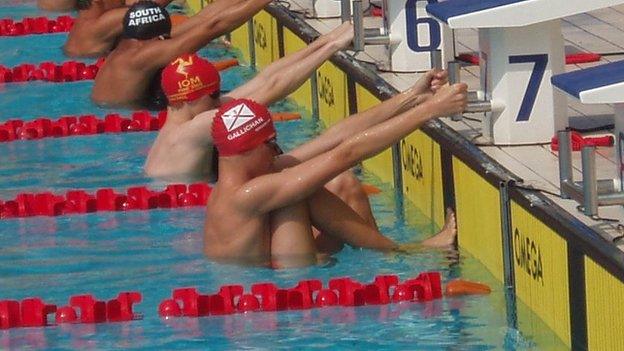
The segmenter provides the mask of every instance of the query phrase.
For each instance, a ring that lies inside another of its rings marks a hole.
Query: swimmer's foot
[[[457,235],[457,230],[455,214],[451,209],[447,209],[445,223],[441,231],[434,236],[430,238],[423,241],[422,244],[423,246],[432,247],[448,247],[454,245]]]

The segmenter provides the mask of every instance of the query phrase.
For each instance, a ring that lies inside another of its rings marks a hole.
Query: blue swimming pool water
[[[88,114],[94,114],[101,117],[109,113],[116,112],[126,114],[131,111],[117,108],[113,110],[100,108],[92,104],[90,97],[93,81],[84,81],[60,84],[56,83],[36,81],[32,82],[0,84],[0,93],[2,97],[0,101],[0,122],[15,118],[30,120],[43,116],[54,118],[69,114],[73,115]],[[249,67],[232,67],[222,73],[222,91],[230,91],[235,87],[236,83],[251,76],[253,72]],[[212,60],[221,60],[233,57],[233,53],[222,49],[219,45],[215,44],[214,48],[208,47],[201,50],[200,54]],[[43,53],[37,52],[35,63],[47,60],[59,62],[66,60],[60,51],[58,57],[47,56]],[[25,95],[28,97],[28,104],[23,103]],[[0,51],[0,63],[4,57]],[[31,38],[21,40],[29,41]]]
[[[39,10],[36,5],[36,0],[3,0],[0,4],[0,18],[10,18],[15,20],[19,20],[25,17],[31,17],[44,16],[54,18],[63,14],[55,12]]]
[[[473,258],[465,254],[438,250],[425,250],[409,255],[389,255],[367,250],[346,249],[336,255],[333,264],[281,271],[219,264],[207,260],[202,253],[203,208],[159,210],[118,213],[102,213],[51,218],[41,217],[0,221],[0,299],[18,299],[37,295],[52,303],[65,305],[70,295],[91,293],[100,299],[112,299],[118,292],[137,290],[143,293],[144,301],[134,309],[145,317],[134,322],[90,325],[70,325],[0,331],[0,349],[129,349],[204,350],[258,349],[459,350],[538,349],[533,341],[506,326],[504,288]],[[299,280],[317,278],[326,282],[330,277],[349,276],[366,283],[379,274],[398,274],[403,280],[426,270],[441,271],[444,281],[458,277],[486,282],[495,290],[489,296],[448,298],[428,303],[410,303],[376,307],[338,308],[293,312],[263,313],[194,319],[161,320],[157,315],[157,306],[176,287],[195,286],[205,293],[212,293],[221,285],[239,283],[247,286],[258,281],[272,281],[283,287],[293,286]],[[155,133],[134,133],[19,142],[0,144],[0,200],[24,191],[63,191],[69,188],[125,187],[146,184],[156,188],[164,184],[142,176],[141,166]],[[91,82],[56,84],[37,83],[9,86],[0,92],[0,118],[89,113],[105,114],[87,102]],[[370,198],[382,232],[398,242],[418,241],[431,235],[431,226],[423,214],[406,203],[406,210],[416,225],[408,225],[397,212],[393,191],[365,172],[362,180],[382,187],[382,194]],[[320,128],[312,121],[297,121],[277,124],[281,144],[288,149],[314,135]],[[540,349],[566,349],[545,326],[540,339],[552,339],[549,345],[540,345]],[[225,80],[230,89],[249,75],[249,70],[242,70]],[[43,52],[39,58],[43,60],[63,60],[52,53]],[[274,109],[292,110],[294,106],[282,103]]]

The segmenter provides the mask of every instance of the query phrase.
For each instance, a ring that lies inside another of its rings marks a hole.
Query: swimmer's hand
[[[445,70],[440,70],[432,69],[424,74],[409,90],[411,93],[423,96],[426,99],[432,96],[437,92],[440,88],[448,83],[448,72]]]
[[[228,49],[232,47],[232,43],[228,40],[227,41],[226,37],[221,37],[219,40],[222,45],[226,48],[228,48]]]

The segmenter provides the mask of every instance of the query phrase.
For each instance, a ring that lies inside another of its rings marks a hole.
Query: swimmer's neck
[[[256,167],[254,166],[248,167],[248,162],[241,162],[241,160],[236,157],[220,157],[218,166],[219,178],[218,183],[228,188],[237,188],[255,178],[275,172],[274,171],[274,166],[272,163]]]

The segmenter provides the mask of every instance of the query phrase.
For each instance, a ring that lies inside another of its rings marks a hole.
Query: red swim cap
[[[187,54],[179,57],[163,69],[161,84],[164,92],[168,99],[169,103],[188,102],[193,101],[205,95],[209,95],[220,90],[220,76],[218,71],[212,63],[194,54],[192,55]]]
[[[251,100],[245,99],[235,99],[221,106],[215,116],[212,127],[212,135],[214,144],[217,148],[220,156],[230,156],[240,154],[253,149],[259,146],[263,143],[275,137],[276,133],[270,113],[266,107]]]

